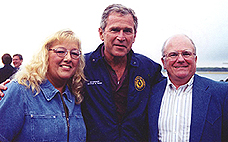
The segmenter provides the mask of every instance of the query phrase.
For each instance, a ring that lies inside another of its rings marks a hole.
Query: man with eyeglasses
[[[149,119],[150,141],[173,141],[177,142],[182,141],[228,141],[228,84],[213,81],[195,74],[197,58],[196,53],[196,48],[192,40],[185,35],[176,35],[165,41],[162,50],[162,63],[168,74],[168,78],[155,85],[152,89],[152,95],[149,101],[148,111]]]

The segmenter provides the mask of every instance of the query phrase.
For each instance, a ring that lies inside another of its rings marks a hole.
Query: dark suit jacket
[[[8,64],[7,64],[2,68],[0,68],[0,83],[4,82],[4,81],[12,76],[16,71],[16,69],[10,65]]]
[[[191,125],[190,128],[190,141],[196,142],[201,141],[209,142],[212,141],[228,141],[228,83],[216,82],[206,78],[195,75],[193,84],[192,103]],[[149,121],[149,125],[150,141],[158,141],[158,121],[161,103],[167,82],[167,78],[156,85],[154,87],[152,90],[152,95],[149,101],[148,111]]]

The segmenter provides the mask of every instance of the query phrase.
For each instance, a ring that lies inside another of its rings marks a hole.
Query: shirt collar
[[[185,88],[184,92],[185,91],[187,91],[192,88],[193,83],[194,79],[194,74],[189,81],[185,84],[180,86],[179,88]],[[170,81],[169,77],[168,77],[167,81],[167,85],[168,87],[169,85],[170,89],[175,89],[176,91],[176,88],[174,84]]]
[[[50,101],[54,98],[56,94],[60,94],[59,90],[56,89],[49,81],[50,80],[47,80],[40,85],[40,89],[47,101]],[[72,96],[70,91],[67,85],[66,84],[65,91],[62,93],[65,94],[66,98],[69,102],[72,102]]]

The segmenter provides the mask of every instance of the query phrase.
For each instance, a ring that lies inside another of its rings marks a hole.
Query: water
[[[209,78],[216,81],[226,81],[224,80],[228,79],[228,72],[197,72],[195,73],[201,76]],[[164,71],[162,72],[164,76],[168,76],[167,75],[166,71]]]
[[[228,72],[197,72],[198,75],[206,77],[216,81],[225,81],[228,77]]]

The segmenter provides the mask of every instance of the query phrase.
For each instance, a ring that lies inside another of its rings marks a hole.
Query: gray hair
[[[126,7],[120,4],[111,4],[113,5],[109,5],[104,11],[102,15],[101,21],[100,24],[100,28],[104,31],[107,25],[107,21],[108,17],[111,13],[115,12],[119,13],[123,15],[131,14],[133,18],[134,22],[134,27],[135,33],[136,33],[138,25],[138,20],[133,9],[129,8]]]
[[[164,56],[164,52],[165,48],[166,45],[170,38],[171,39],[173,36],[169,38],[164,42],[164,43],[162,47],[162,51],[161,49],[162,53],[162,56]],[[196,54],[196,47],[192,39],[187,36],[187,35],[184,34],[182,35],[189,39],[192,44],[193,45],[195,54]]]

